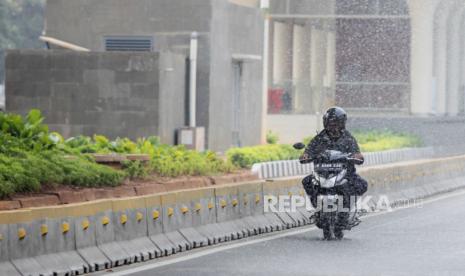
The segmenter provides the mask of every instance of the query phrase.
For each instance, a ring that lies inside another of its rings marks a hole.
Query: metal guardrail
[[[460,145],[413,148],[408,148],[384,151],[376,152],[364,153],[365,161],[364,166],[371,166],[419,159],[432,158],[436,158],[460,155],[465,154],[465,144]],[[300,164],[298,160],[282,160],[280,161],[273,161],[254,164],[251,169],[252,173],[258,174],[260,179],[275,178],[296,176],[303,175],[307,175],[311,173],[313,169],[313,164]]]
[[[273,161],[253,164],[252,169],[252,173],[257,174],[260,179],[273,178],[285,177],[302,175],[306,175],[310,174],[313,170],[313,163],[305,164],[300,164],[299,160],[284,160],[280,161]]]

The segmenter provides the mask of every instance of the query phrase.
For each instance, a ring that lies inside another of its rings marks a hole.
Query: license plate
[[[338,199],[338,195],[323,195],[325,196],[321,196],[323,201],[327,202],[329,204],[335,203]]]
[[[335,169],[344,167],[342,163],[324,163],[322,164],[317,164],[319,165],[315,167],[319,168],[334,169]]]

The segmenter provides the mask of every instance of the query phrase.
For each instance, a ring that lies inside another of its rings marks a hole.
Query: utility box
[[[184,127],[177,130],[177,144],[180,145],[184,145],[189,149],[195,150],[201,152],[205,151],[205,128],[203,127]]]

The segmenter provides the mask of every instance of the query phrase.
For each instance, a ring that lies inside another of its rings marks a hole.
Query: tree
[[[0,83],[2,83],[4,78],[4,52],[6,49],[23,48],[42,48],[43,44],[38,39],[42,32],[44,19],[43,19],[45,0],[0,0]]]

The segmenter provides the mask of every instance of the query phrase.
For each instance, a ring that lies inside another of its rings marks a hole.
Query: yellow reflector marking
[[[40,228],[40,232],[42,236],[44,236],[48,234],[48,226],[44,224],[42,224]]]
[[[83,230],[87,230],[89,228],[90,224],[89,220],[85,219],[87,220],[83,220],[81,224]]]
[[[62,224],[62,233],[65,234],[68,232],[69,232],[70,228],[70,227],[69,223],[65,222],[63,223]]]
[[[188,212],[190,210],[185,206],[184,205],[181,209],[181,212],[184,214]]]
[[[143,218],[143,214],[141,212],[137,212],[136,214],[136,218],[137,222],[141,222]]]
[[[125,224],[126,224],[128,219],[126,214],[122,214],[120,217],[120,223],[124,225]]]
[[[18,231],[18,238],[21,240],[25,238],[27,234],[25,229],[23,228],[19,228]]]

